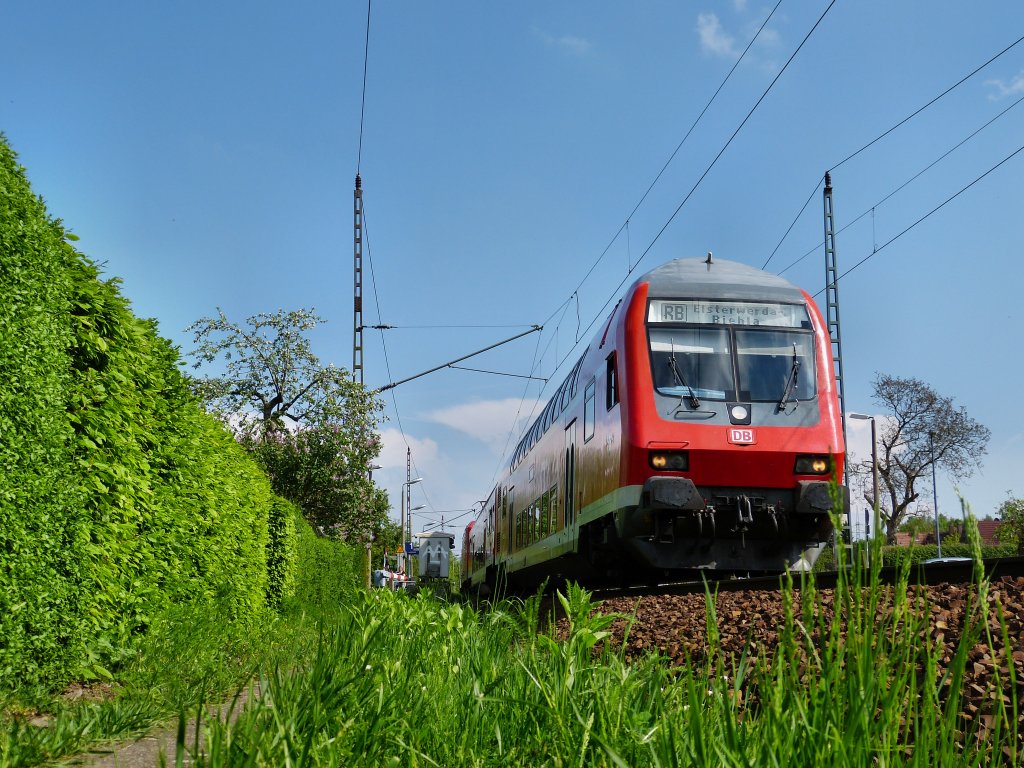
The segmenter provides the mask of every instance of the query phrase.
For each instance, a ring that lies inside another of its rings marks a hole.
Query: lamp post
[[[932,467],[933,493],[933,498],[935,518],[935,527],[937,551],[936,558],[942,558],[941,545],[940,521],[937,495],[936,472],[934,445],[934,432],[929,431],[929,442],[930,456]]]
[[[402,568],[402,572],[405,572],[405,540],[406,520],[405,497],[409,486],[422,482],[423,478],[415,478],[402,483],[401,504],[401,522],[402,544],[400,555]]]
[[[869,420],[871,424],[872,471],[873,492],[872,496],[873,502],[873,535],[878,537],[880,530],[879,483],[879,475],[877,451],[876,426],[876,420],[874,416],[857,413],[847,413],[848,417],[859,420]]]

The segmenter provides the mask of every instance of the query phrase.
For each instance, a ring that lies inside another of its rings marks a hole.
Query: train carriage
[[[738,263],[708,259],[677,259],[647,273],[631,286],[517,446],[502,477],[463,539],[463,576],[466,588],[492,589],[500,582],[525,590],[546,579],[573,579],[589,584],[624,584],[683,578],[696,572],[762,573],[809,569],[832,533],[832,506],[849,498],[841,477],[845,451],[827,328],[811,297],[782,278]]]

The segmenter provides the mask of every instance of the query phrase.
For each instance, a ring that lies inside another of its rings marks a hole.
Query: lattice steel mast
[[[361,180],[358,172],[355,178],[354,201],[354,322],[352,376],[354,382],[364,384],[363,358],[362,271],[363,211]]]
[[[824,220],[826,279],[826,319],[831,342],[836,388],[842,422],[844,445],[846,441],[846,428],[842,357],[841,332],[838,286],[838,272],[836,258],[834,215],[832,189],[830,173],[826,172],[824,191]]]
[[[848,484],[848,451],[845,447],[847,443],[846,416],[843,380],[841,333],[838,286],[838,272],[836,254],[834,212],[831,179],[830,173],[826,171],[823,197],[824,209],[825,256],[826,268],[826,319],[831,343],[836,389],[843,435],[844,455],[843,480]],[[843,524],[843,539],[852,543],[850,509],[843,509],[841,517]]]

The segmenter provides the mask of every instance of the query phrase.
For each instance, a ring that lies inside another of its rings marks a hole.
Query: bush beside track
[[[103,280],[97,267],[70,244],[77,239],[47,214],[43,201],[34,195],[14,152],[0,135],[0,371],[5,385],[0,390],[0,633],[0,691],[37,684],[54,690],[72,679],[106,678],[128,656],[153,622],[173,606],[227,604],[230,620],[242,629],[262,623],[287,600],[306,593],[324,599],[359,579],[355,549],[318,539],[293,506],[273,495],[264,473],[219,422],[201,410],[179,368],[178,350],[158,335],[154,321],[135,318],[115,279]]]

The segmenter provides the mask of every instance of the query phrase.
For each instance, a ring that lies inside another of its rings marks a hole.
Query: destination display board
[[[648,323],[657,323],[718,324],[802,328],[810,328],[807,309],[804,305],[756,302],[735,302],[708,300],[674,300],[652,299],[649,304]]]

